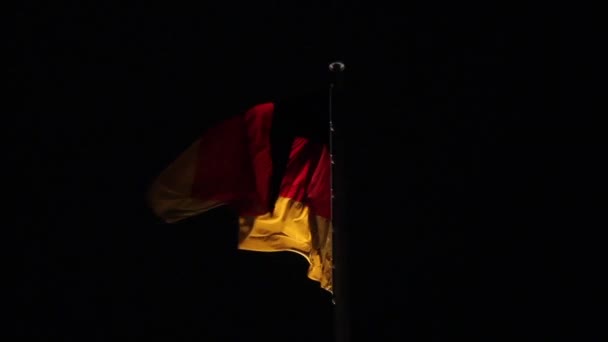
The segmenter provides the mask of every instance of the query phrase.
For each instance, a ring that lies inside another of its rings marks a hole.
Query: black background
[[[145,206],[144,193],[156,175],[211,124],[260,102],[326,86],[327,63],[338,57],[346,61],[346,103],[340,120],[346,148],[345,163],[350,329],[354,340],[442,341],[601,340],[594,289],[600,289],[599,205],[591,199],[600,193],[601,148],[594,133],[580,134],[586,123],[588,84],[575,81],[589,70],[590,24],[571,8],[488,4],[412,2],[396,5],[373,3],[253,2],[185,5],[111,1],[38,3],[30,1],[13,8],[16,20],[9,25],[9,58],[5,69],[10,88],[5,126],[10,141],[6,183],[15,194],[6,197],[11,215],[6,231],[17,233],[20,242],[5,249],[18,272],[11,335],[43,341],[206,341],[249,340],[332,341],[332,298],[305,277],[306,262],[298,255],[236,252],[235,216],[225,207],[175,226],[160,224]]]

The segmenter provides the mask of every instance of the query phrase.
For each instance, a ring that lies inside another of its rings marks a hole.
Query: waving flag
[[[149,203],[156,214],[168,223],[174,222],[203,213],[219,206],[227,205],[235,209],[239,216],[239,249],[255,251],[291,251],[304,256],[310,263],[308,277],[319,282],[322,288],[332,292],[332,239],[330,209],[330,157],[327,144],[309,134],[299,134],[306,125],[295,122],[287,125],[277,125],[276,103],[263,103],[255,106],[243,114],[224,121],[208,130],[162,172],[152,185],[149,194]],[[283,127],[298,127],[293,133],[281,135]],[[284,161],[279,157],[282,150],[286,151]],[[292,137],[288,139],[275,139],[276,136]]]

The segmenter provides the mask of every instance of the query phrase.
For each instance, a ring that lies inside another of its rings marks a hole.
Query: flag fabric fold
[[[208,211],[219,206],[227,205],[235,209],[239,216],[239,249],[254,251],[291,251],[303,256],[309,261],[308,277],[319,282],[323,289],[332,292],[332,241],[330,179],[330,157],[327,144],[305,136],[295,136],[290,147],[288,159],[280,181],[280,187],[276,201],[270,191],[273,174],[273,161],[271,132],[276,112],[276,104],[271,102],[254,106],[243,114],[227,119],[209,129],[160,174],[151,186],[148,196],[148,201],[155,214],[168,223],[176,222]]]

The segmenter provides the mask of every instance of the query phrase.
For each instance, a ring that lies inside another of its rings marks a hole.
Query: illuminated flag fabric
[[[330,157],[327,144],[303,135],[295,135],[289,142],[286,164],[280,175],[278,191],[273,191],[273,177],[277,175],[275,152],[281,149],[271,137],[276,124],[276,103],[258,104],[242,115],[228,119],[209,129],[160,174],[152,185],[148,197],[150,205],[156,214],[168,223],[175,222],[203,213],[219,206],[227,205],[235,209],[239,216],[239,249],[254,251],[293,251],[303,256],[310,262],[308,277],[319,282],[322,288],[332,292],[332,243],[330,197]]]

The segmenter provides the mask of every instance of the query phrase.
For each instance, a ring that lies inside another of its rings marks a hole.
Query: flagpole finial
[[[341,72],[345,70],[345,64],[341,61],[336,61],[329,64],[329,70],[332,72]]]

